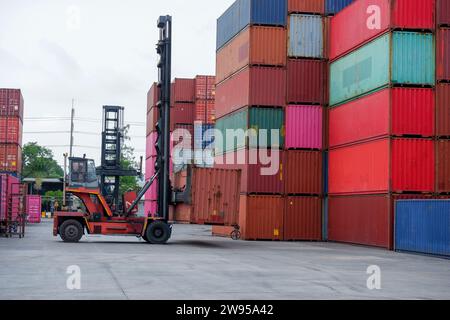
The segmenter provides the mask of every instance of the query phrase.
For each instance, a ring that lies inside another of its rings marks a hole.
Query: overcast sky
[[[193,77],[198,74],[215,74],[215,50],[216,20],[234,0],[164,0],[160,1],[150,0],[37,0],[0,0],[0,87],[21,88],[25,102],[24,143],[35,141],[52,149],[58,162],[62,163],[62,154],[68,151],[68,147],[57,147],[69,144],[69,133],[44,134],[36,132],[67,131],[71,128],[68,120],[48,121],[37,121],[28,118],[69,117],[73,97],[75,100],[76,117],[89,118],[95,121],[75,121],[75,131],[98,133],[91,135],[76,133],[74,145],[87,146],[74,148],[75,155],[86,154],[99,162],[101,123],[94,119],[101,119],[102,105],[125,105],[125,121],[133,124],[131,128],[132,144],[139,156],[145,154],[145,135],[146,95],[151,83],[157,80],[156,64],[158,59],[155,50],[158,34],[156,27],[157,18],[161,15],[169,14],[173,16],[173,61],[172,77]]]

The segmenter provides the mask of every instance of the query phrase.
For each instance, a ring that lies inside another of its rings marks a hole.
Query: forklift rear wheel
[[[81,223],[75,220],[68,220],[64,222],[63,222],[60,227],[60,235],[63,241],[65,242],[74,243],[79,242],[83,235],[83,227]]]
[[[144,239],[148,242],[152,244],[165,244],[170,239],[171,235],[171,228],[167,223],[160,221],[156,221],[152,223],[147,227],[146,236]]]

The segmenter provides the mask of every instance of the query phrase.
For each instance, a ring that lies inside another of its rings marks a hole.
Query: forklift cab
[[[69,188],[74,188],[99,189],[99,183],[98,178],[96,173],[96,169],[94,160],[90,159],[82,158],[77,158],[73,157],[69,159]]]

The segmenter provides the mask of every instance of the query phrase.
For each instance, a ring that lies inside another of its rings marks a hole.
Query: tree
[[[57,162],[54,158],[53,152],[49,149],[45,147],[40,146],[35,142],[25,144],[22,151],[23,161],[23,177],[25,178],[29,177],[34,178],[41,180],[44,178],[62,178],[64,174],[63,169],[59,166]]]
[[[133,169],[139,166],[134,155],[134,148],[130,147],[127,143],[131,140],[128,134],[129,132],[129,124],[124,129],[124,143],[122,147],[121,166],[124,169]],[[128,191],[139,191],[140,188],[138,184],[138,177],[120,177],[120,193],[122,194]]]

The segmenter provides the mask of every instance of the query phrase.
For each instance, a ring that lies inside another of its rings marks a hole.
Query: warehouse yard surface
[[[246,242],[210,237],[210,227],[203,226],[175,225],[172,239],[168,245],[152,246],[135,238],[90,236],[78,244],[67,244],[52,236],[50,220],[41,224],[29,226],[25,240],[0,238],[0,299],[210,299],[450,299],[450,260],[414,255],[396,253],[370,248],[329,243],[273,242]]]

